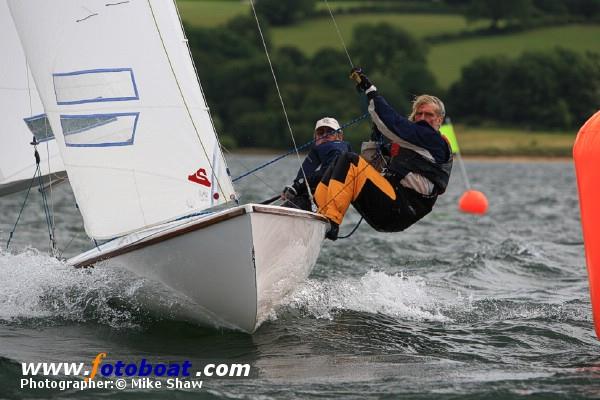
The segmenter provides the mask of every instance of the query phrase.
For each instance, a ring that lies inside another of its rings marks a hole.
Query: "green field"
[[[460,77],[461,68],[480,56],[497,55],[516,57],[527,51],[546,50],[558,46],[581,52],[592,51],[600,53],[600,25],[568,25],[533,30],[520,33],[459,40],[430,46],[428,58],[429,67],[436,77],[440,85],[447,88]],[[553,132],[525,132],[517,129],[468,127],[457,125],[456,129],[462,153],[466,155],[511,156],[571,156],[572,147],[576,132],[557,133]],[[351,43],[353,29],[356,24],[387,22],[394,26],[405,29],[415,36],[422,39],[428,36],[477,29],[487,26],[488,22],[482,20],[476,24],[468,24],[465,18],[460,15],[437,14],[391,14],[379,13],[369,14],[335,15],[335,8],[361,4],[357,2],[330,2],[338,25],[347,45]],[[296,46],[310,56],[323,46],[342,50],[340,41],[330,17],[319,17],[288,27],[272,28],[271,36],[275,46]],[[237,15],[250,14],[249,3],[240,1],[178,0],[182,19],[189,26],[217,26]],[[326,5],[322,3],[318,6],[322,8]]]
[[[193,27],[211,27],[221,25],[237,15],[249,15],[250,11],[250,6],[246,3],[239,1],[208,1],[186,0],[177,0],[177,5],[182,19],[186,25]]]
[[[397,2],[393,1],[372,0],[354,1],[329,1],[327,2],[320,0],[316,2],[315,7],[318,10],[328,10],[327,4],[333,12],[340,9],[348,9],[360,7],[367,5],[371,5],[386,6],[392,7],[397,6]]]
[[[526,51],[546,50],[558,46],[584,53],[589,50],[600,53],[600,25],[573,25],[568,26],[539,29],[517,34],[469,39],[433,46],[430,50],[428,61],[429,67],[443,87],[447,87],[460,77],[461,68],[473,61],[476,57],[495,55],[504,55],[508,57],[515,57]]]
[[[190,26],[203,27],[210,27],[220,25],[226,22],[233,17],[240,15],[248,15],[252,12],[248,1],[196,0],[177,0],[177,4],[182,18],[186,24]],[[339,8],[348,9],[372,4],[385,5],[384,1],[330,1],[328,4],[334,15]],[[327,10],[327,4],[323,1],[318,1],[316,4],[316,10]],[[390,6],[394,6],[395,2],[388,2]]]
[[[455,130],[460,147],[461,154],[465,155],[494,156],[525,156],[570,157],[572,153],[572,147],[575,140],[576,132],[565,132],[561,133],[540,131],[529,132],[516,129],[480,127],[472,127],[461,125],[455,125]]]
[[[376,13],[372,14],[343,15],[334,16],[343,38],[348,46],[351,42],[354,25],[366,23],[373,24],[385,22],[395,27],[405,29],[415,37],[422,38],[436,34],[447,33],[455,33],[465,30],[473,30],[486,26],[486,23],[468,24],[465,18],[459,15],[406,14],[391,14]],[[272,37],[274,45],[279,46],[289,45],[297,47],[310,56],[323,47],[341,48],[341,44],[331,18],[321,17],[306,21],[290,27],[280,27],[272,29]]]
[[[600,25],[571,25],[566,26],[538,29],[520,33],[460,40],[431,46],[428,57],[428,65],[441,86],[446,88],[459,79],[462,67],[470,63],[477,57],[491,55],[504,55],[508,57],[515,57],[526,51],[535,50],[544,50],[559,46],[581,52],[589,50],[600,53]],[[374,13],[376,14],[336,15],[336,22],[347,45],[351,43],[353,27],[358,24],[386,22],[394,26],[405,29],[418,38],[445,33],[454,33],[482,28],[488,24],[486,20],[470,25],[462,15],[432,14],[394,14]],[[271,36],[275,46],[295,46],[310,56],[322,47],[343,48],[331,19],[326,17],[318,17],[293,26],[272,28]],[[237,15],[250,13],[248,3],[237,1],[204,1],[178,0],[182,19],[190,26],[216,26]],[[361,3],[353,2],[330,2],[332,9]]]

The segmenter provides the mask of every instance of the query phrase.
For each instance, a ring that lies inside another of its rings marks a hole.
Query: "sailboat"
[[[0,143],[2,143],[2,154],[0,158],[0,197],[29,188],[37,168],[33,147],[30,143],[33,137],[39,143],[40,173],[43,185],[60,182],[66,178],[66,172],[58,151],[51,128],[44,113],[42,104],[28,67],[6,0],[1,0],[0,5],[0,31],[2,56],[0,60],[0,108],[2,115],[2,128],[0,128]]]
[[[98,243],[94,248],[69,260],[76,268],[111,263],[158,283],[193,303],[186,317],[199,323],[253,332],[268,318],[281,302],[311,271],[319,254],[327,224],[326,219],[316,213],[260,204],[240,205],[206,103],[174,1],[158,0],[101,1],[97,0],[54,0],[50,2],[31,0],[8,0],[9,7],[63,161],[89,237]]]

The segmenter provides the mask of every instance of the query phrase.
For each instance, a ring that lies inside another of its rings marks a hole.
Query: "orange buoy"
[[[579,197],[582,227],[587,267],[594,324],[597,338],[600,338],[600,205],[600,169],[597,164],[600,157],[600,111],[598,111],[581,127],[576,138],[573,150]]]
[[[467,213],[478,214],[482,215],[486,213],[488,208],[488,201],[486,197],[482,192],[474,190],[467,190],[463,194],[459,200],[459,207],[460,211]]]

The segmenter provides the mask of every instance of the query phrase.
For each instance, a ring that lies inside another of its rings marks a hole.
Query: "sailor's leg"
[[[322,213],[327,207],[328,188],[335,163],[334,163],[328,167],[321,178],[320,182],[317,183],[313,196],[314,201],[319,211],[318,212]]]
[[[337,159],[327,186],[327,201],[323,203],[323,195],[321,192],[318,200],[319,212],[340,225],[349,206],[360,194],[366,182],[370,181],[383,193],[393,201],[396,197],[393,188],[387,180],[381,176],[377,170],[372,167],[369,163],[354,153],[344,153]],[[325,184],[320,188],[324,190]]]

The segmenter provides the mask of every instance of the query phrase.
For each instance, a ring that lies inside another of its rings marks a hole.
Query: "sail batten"
[[[96,0],[39,2],[34,0],[9,1],[9,5],[51,126],[55,134],[89,236],[99,239],[112,238],[225,203],[235,195],[188,49],[174,3],[162,0],[134,0],[107,7],[105,2]]]

